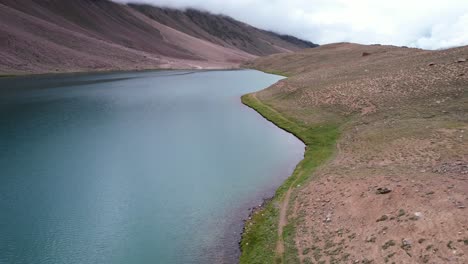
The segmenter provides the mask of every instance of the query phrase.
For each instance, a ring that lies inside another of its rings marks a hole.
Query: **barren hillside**
[[[247,66],[271,72],[282,73],[290,77],[269,88],[245,98],[246,102],[267,116],[275,113],[283,118],[280,123],[305,138],[309,150],[324,148],[321,129],[331,127],[340,134],[332,154],[322,166],[307,171],[307,161],[319,158],[316,153],[306,153],[306,162],[297,168],[295,175],[306,173],[304,181],[296,180],[286,186],[290,192],[289,196],[279,192],[278,205],[263,214],[285,214],[285,220],[277,219],[276,229],[287,230],[279,234],[272,246],[267,243],[257,248],[247,241],[243,243],[244,257],[251,260],[252,251],[269,247],[278,262],[296,263],[468,263],[468,134],[468,46],[438,51],[430,51],[388,46],[341,43],[328,45],[291,54],[280,54],[258,59]],[[253,222],[262,223],[269,216],[257,216]],[[259,232],[255,227],[250,232]]]
[[[165,9],[149,6],[125,5],[106,0],[80,0],[72,1],[50,0],[0,0],[0,74],[12,74],[109,70],[122,70],[168,68],[227,68],[236,67],[241,63],[260,55],[296,51],[304,47],[314,46],[311,43],[257,29],[228,17],[193,10],[183,11]]]
[[[248,53],[260,56],[268,55],[280,52],[297,51],[304,48],[316,47],[317,45],[307,41],[301,40],[291,36],[282,35],[258,29],[228,17],[220,15],[215,15],[193,9],[189,9],[185,11],[163,8],[156,8],[146,5],[129,5],[155,20],[163,24],[193,36],[198,37],[225,47],[239,49]]]

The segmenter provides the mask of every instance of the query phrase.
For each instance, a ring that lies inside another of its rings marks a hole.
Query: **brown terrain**
[[[164,68],[184,68],[199,69],[239,67],[241,63],[261,55],[268,55],[281,52],[291,52],[307,47],[314,47],[314,44],[291,37],[260,30],[228,17],[195,10],[180,11],[143,5],[125,5],[106,0],[76,0],[72,1],[54,0],[0,0],[0,74],[5,75],[12,74],[94,71],[99,70],[134,70]]]
[[[294,183],[278,205],[280,238],[277,244],[277,255],[287,263],[468,263],[468,63],[468,46],[438,51],[428,51],[402,47],[341,43],[327,45],[290,54],[279,54],[257,59],[246,66],[290,76],[267,89],[256,93],[255,97],[291,121],[307,126],[335,123],[341,132],[333,158],[316,170],[306,185],[298,186]],[[293,222],[294,230],[292,242],[293,254],[284,247],[282,228]]]
[[[290,36],[284,36],[252,27],[228,17],[189,9],[184,11],[141,5],[124,5],[105,0],[0,0],[0,75],[38,73],[95,71],[100,70],[134,70],[164,68],[228,68],[245,66],[290,77],[256,94],[256,98],[290,121],[309,127],[331,124],[338,127],[341,134],[333,157],[315,171],[306,184],[292,184],[278,205],[279,240],[275,241],[277,258],[292,263],[468,263],[468,63],[468,46],[440,51],[428,51],[401,47],[342,43],[301,50],[316,45]],[[283,229],[293,222],[292,246],[288,244]]]

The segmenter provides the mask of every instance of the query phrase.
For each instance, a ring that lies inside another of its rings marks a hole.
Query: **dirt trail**
[[[280,213],[278,227],[278,239],[276,247],[276,255],[282,258],[284,253],[283,228],[287,225],[288,220],[287,218],[287,214],[290,197],[292,190],[293,189],[289,188],[285,195],[284,199],[283,200],[280,205]]]
[[[276,247],[276,257],[282,259],[282,263],[284,263],[284,257],[285,249],[283,236],[283,232],[284,228],[288,223],[288,212],[291,194],[293,190],[294,186],[296,186],[297,181],[300,177],[300,172],[299,175],[297,175],[295,180],[293,181],[285,194],[284,198],[281,203],[280,206],[280,212],[278,226],[278,239]]]

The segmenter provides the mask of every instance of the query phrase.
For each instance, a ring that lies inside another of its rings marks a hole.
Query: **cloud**
[[[293,35],[321,44],[336,42],[353,42],[366,44],[377,43],[383,44],[402,45],[427,49],[438,49],[464,45],[468,45],[468,0],[340,0],[114,0],[118,2],[135,3],[147,3],[155,5],[176,8],[196,8],[227,15],[257,27]]]

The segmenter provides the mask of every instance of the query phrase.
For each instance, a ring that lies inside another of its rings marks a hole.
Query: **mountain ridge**
[[[161,68],[190,69],[202,69],[237,68],[240,64],[257,57],[282,52],[291,52],[317,45],[291,36],[282,35],[256,28],[224,15],[217,15],[193,9],[181,10],[142,5],[116,3],[108,0],[84,0],[70,1],[50,0],[46,1],[34,0],[0,0],[0,74],[18,74],[64,72],[75,72],[109,70],[136,70]]]

